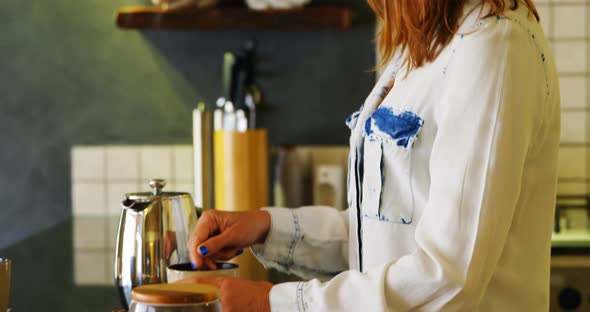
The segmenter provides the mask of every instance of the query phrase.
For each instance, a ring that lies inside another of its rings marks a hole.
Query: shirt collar
[[[459,23],[459,27],[456,34],[463,35],[468,34],[473,32],[477,30],[481,25],[481,21],[482,17],[486,15],[485,12],[486,11],[482,6],[482,0],[467,0],[464,6],[463,15]]]
[[[465,35],[476,31],[486,23],[483,20],[489,11],[489,6],[486,4],[482,4],[482,0],[466,0],[463,11],[463,15],[461,19],[457,33],[459,35]],[[507,9],[508,8],[512,7],[513,0],[504,0]],[[516,0],[519,1],[521,6],[526,5],[520,0]]]

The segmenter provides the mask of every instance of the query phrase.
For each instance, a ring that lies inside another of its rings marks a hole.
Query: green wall
[[[143,32],[118,30],[114,24],[114,11],[120,6],[139,2],[128,0],[3,0],[0,9],[0,197],[0,249],[47,228],[70,217],[70,147],[77,144],[100,144],[189,143],[191,139],[191,111],[197,101],[204,100],[210,105],[220,93],[221,57],[224,51],[238,49],[249,36],[256,37],[260,45],[260,82],[265,94],[265,108],[260,117],[262,126],[269,127],[273,144],[346,144],[348,134],[343,119],[360,105],[373,84],[374,74],[369,71],[374,64],[374,51],[371,43],[373,29],[365,3],[356,3],[358,20],[354,28],[346,32],[225,32]]]

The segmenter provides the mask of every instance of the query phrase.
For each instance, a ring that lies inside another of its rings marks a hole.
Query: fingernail
[[[202,255],[204,256],[208,254],[208,250],[206,246],[201,246],[200,245],[199,250],[201,254]]]
[[[193,263],[191,263],[191,267],[194,271],[196,269],[196,265]]]
[[[238,256],[242,254],[244,252],[243,249],[238,249],[236,253],[236,256]]]

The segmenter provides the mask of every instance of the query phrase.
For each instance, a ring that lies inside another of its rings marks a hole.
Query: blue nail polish
[[[241,254],[245,251],[243,249],[239,249],[238,251],[237,249],[236,256],[242,255]]]
[[[196,265],[193,263],[191,263],[191,268],[194,270],[196,270]]]
[[[206,246],[201,246],[200,245],[199,250],[201,254],[202,255],[204,256],[208,254],[208,250]]]

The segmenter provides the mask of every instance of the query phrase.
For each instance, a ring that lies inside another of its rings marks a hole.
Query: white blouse
[[[480,1],[469,1],[458,33],[435,61],[407,74],[399,56],[393,59],[360,110],[346,120],[351,129],[348,201],[349,209],[344,212],[324,207],[306,207],[295,209],[269,208],[273,224],[265,244],[254,246],[253,251],[265,266],[301,275],[311,281],[275,285],[270,292],[271,311],[548,311],[549,297],[550,242],[554,212],[560,121],[559,92],[556,70],[548,44],[539,25],[523,4],[515,11],[507,10],[503,16],[482,17]]]

